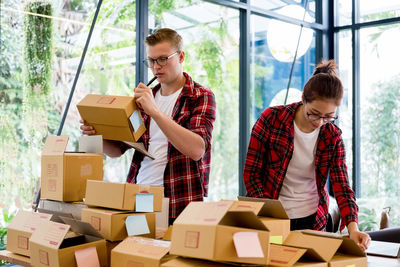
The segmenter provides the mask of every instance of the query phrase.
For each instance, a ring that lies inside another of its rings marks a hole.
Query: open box
[[[49,221],[53,215],[42,213],[38,213],[20,210],[19,210],[7,228],[7,250],[21,255],[30,256],[29,241],[32,234],[38,227],[43,221]]]
[[[315,262],[308,262],[309,266],[313,266],[317,264],[316,262],[325,263],[327,264],[324,266],[339,267],[345,266],[360,267],[367,266],[367,258],[365,254],[357,244],[353,240],[346,236],[324,232],[311,230],[305,230],[301,231],[292,231],[282,245],[275,245],[271,246],[271,250],[269,264],[272,266],[298,266],[300,258],[304,261],[306,259],[314,261]]]
[[[108,266],[106,242],[103,238],[90,224],[70,218],[61,217],[65,224],[49,221],[43,222],[32,235],[30,240],[31,262],[32,266],[55,267],[72,267],[77,266],[75,254],[84,249],[92,247],[96,248],[98,259],[100,266]],[[69,231],[70,229],[74,232]]]
[[[172,230],[171,247],[170,253],[174,255],[204,259],[215,261],[222,261],[266,265],[269,252],[269,231],[260,221],[252,211],[229,211],[232,204],[231,200],[221,202],[191,202],[183,211],[174,222]],[[241,236],[243,233],[245,236],[246,247],[260,252],[257,255],[247,256],[247,253],[241,254],[243,248],[240,244],[240,240],[234,238]],[[250,234],[252,238],[251,243],[247,238]]]
[[[290,232],[290,220],[282,204],[279,200],[245,197],[238,196],[239,201],[234,203],[231,208],[231,210],[244,211],[246,210],[253,211],[267,228],[270,232],[270,243],[282,244]]]

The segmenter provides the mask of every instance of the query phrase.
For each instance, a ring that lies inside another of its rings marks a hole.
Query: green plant
[[[3,210],[3,217],[4,225],[1,225],[0,228],[0,250],[2,250],[6,249],[6,243],[7,227],[14,217],[16,215],[12,213],[10,215],[9,212],[5,210]]]

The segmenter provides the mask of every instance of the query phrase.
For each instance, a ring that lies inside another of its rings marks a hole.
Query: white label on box
[[[130,117],[131,118],[129,118],[134,131],[135,133],[138,130],[142,123],[142,121],[139,114],[138,110],[135,110]]]
[[[102,135],[93,135],[91,136],[83,136],[79,137],[79,152],[94,153],[99,154],[103,154],[103,142]]]
[[[137,195],[136,193],[135,207],[135,211],[138,212],[153,212],[154,210],[153,206],[154,200],[154,194],[149,193],[143,194],[145,193],[138,193]]]
[[[145,215],[133,215],[127,217],[125,222],[128,235],[129,236],[138,235],[149,234],[150,232]]]
[[[235,247],[238,257],[243,258],[241,257],[248,258],[263,258],[264,256],[263,250],[262,250],[261,246],[257,232],[237,232],[233,234],[233,239]]]
[[[80,174],[81,177],[90,176],[93,174],[92,165],[88,163],[88,164],[81,165]]]

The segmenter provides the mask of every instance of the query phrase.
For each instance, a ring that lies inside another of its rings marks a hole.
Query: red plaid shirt
[[[301,105],[301,102],[288,105],[268,108],[263,112],[253,127],[248,149],[243,178],[247,191],[247,195],[251,197],[278,199],[279,195],[294,148],[294,120],[297,108]],[[329,197],[326,187],[326,183],[329,175],[333,188],[334,194],[340,210],[342,219],[341,230],[349,223],[353,221],[357,222],[358,216],[357,212],[358,208],[355,201],[354,193],[349,186],[348,179],[347,168],[345,162],[345,151],[340,129],[332,123],[327,123],[321,127],[318,139],[315,161],[316,175],[316,182],[319,198],[319,202],[316,219],[314,226],[314,230],[325,230],[327,221]]]
[[[170,198],[169,213],[169,218],[176,218],[191,201],[203,201],[203,196],[207,196],[209,179],[211,154],[211,143],[213,124],[216,114],[216,106],[214,94],[208,89],[194,82],[187,73],[183,73],[186,79],[186,82],[177,100],[172,113],[172,117],[175,122],[184,127],[199,135],[203,138],[205,145],[205,152],[203,156],[199,161],[195,161],[184,155],[168,142],[168,161],[164,173],[164,184],[165,196]],[[139,168],[144,156],[140,153],[134,153],[129,173],[127,179],[127,183],[135,183]],[[142,135],[141,139],[146,149],[148,149],[150,136],[148,130]],[[144,122],[147,129],[149,129],[150,120],[150,116],[142,112]],[[153,95],[161,88],[160,83],[153,88]]]

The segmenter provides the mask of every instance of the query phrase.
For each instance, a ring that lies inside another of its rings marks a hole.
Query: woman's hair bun
[[[313,75],[323,73],[331,75],[338,75],[337,66],[334,61],[333,59],[329,60],[323,60],[318,64],[314,70]]]

